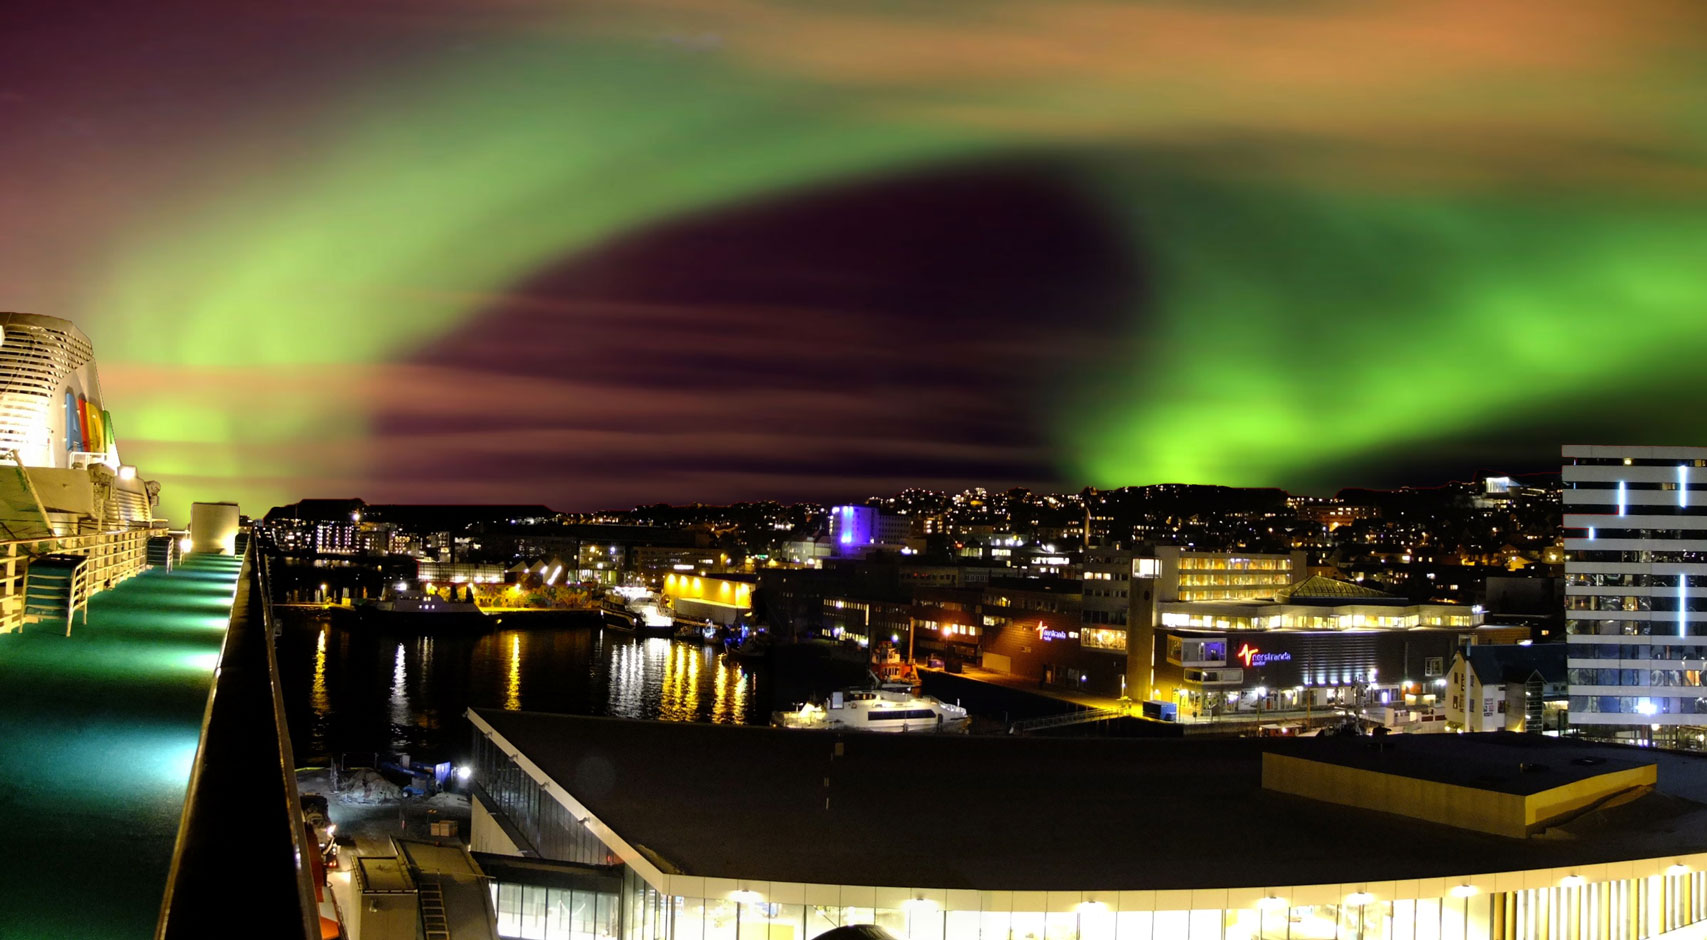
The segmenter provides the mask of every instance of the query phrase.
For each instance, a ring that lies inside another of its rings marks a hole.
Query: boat
[[[703,640],[703,627],[692,623],[678,623],[672,638],[680,641],[698,643]]]
[[[608,596],[600,603],[605,626],[612,631],[647,637],[657,637],[668,638],[674,636],[676,625],[674,619],[660,607],[657,596],[649,593],[638,593],[631,595]]]
[[[964,732],[970,725],[970,716],[963,707],[945,703],[933,697],[895,690],[879,689],[852,689],[833,693],[828,704],[807,703],[796,711],[780,712],[773,716],[773,725],[784,728],[881,732],[889,733]]]
[[[722,645],[727,634],[726,629],[713,624],[701,622],[679,620],[675,620],[676,628],[672,638],[679,641],[705,645]]]
[[[403,588],[389,592],[379,600],[355,607],[358,621],[364,624],[387,629],[422,631],[437,629],[453,629],[466,632],[489,629],[493,622],[477,605],[469,594],[467,600],[449,600],[434,593],[412,588]]]
[[[768,633],[752,633],[743,638],[731,636],[724,640],[725,647],[724,655],[733,660],[744,663],[762,662],[770,656],[772,643]]]
[[[70,636],[73,616],[81,609],[86,623],[88,598],[144,571],[151,563],[169,568],[183,552],[241,553],[238,508],[235,504],[196,503],[195,514],[207,521],[179,541],[154,514],[160,491],[159,483],[145,479],[136,465],[122,462],[111,413],[103,399],[93,347],[88,337],[70,321],[26,313],[0,312],[0,442],[0,499],[6,503],[6,577],[0,580],[0,635],[22,629],[29,623],[43,623]]]
[[[921,683],[916,667],[912,664],[894,658],[875,664],[871,672],[873,683],[876,687],[900,691],[913,691],[918,689]]]

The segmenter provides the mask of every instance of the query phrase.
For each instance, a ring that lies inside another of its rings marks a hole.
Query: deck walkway
[[[87,625],[80,614],[70,636],[42,624],[0,637],[0,815],[4,816],[8,848],[0,884],[0,936],[149,938],[155,929],[214,668],[218,661],[241,564],[240,557],[191,556],[176,570],[152,569],[89,601]]]

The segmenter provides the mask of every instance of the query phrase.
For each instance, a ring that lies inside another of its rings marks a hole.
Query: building
[[[749,575],[729,575],[713,576],[679,572],[664,576],[661,593],[671,599],[674,614],[679,620],[702,621],[725,626],[736,626],[750,622],[753,608],[754,577]]]
[[[913,523],[907,516],[885,513],[867,506],[842,505],[831,508],[829,515],[829,541],[835,554],[840,557],[858,556],[877,549],[899,550],[907,545]]]
[[[1458,605],[1420,604],[1347,582],[1314,575],[1280,590],[1269,600],[1158,603],[1158,627],[1149,657],[1149,698],[1175,701],[1186,714],[1211,716],[1247,711],[1382,707],[1416,712],[1397,723],[1428,722],[1445,717],[1434,711],[1447,685],[1447,670],[1458,645],[1483,641],[1514,642],[1529,636],[1525,627],[1482,629],[1479,611]]]
[[[1023,676],[1044,685],[1115,698],[1125,693],[1126,656],[1115,650],[1101,650],[1087,644],[1082,611],[1084,580],[1057,578],[994,578],[984,586],[981,603],[983,629],[980,666],[991,671]],[[1093,645],[1101,636],[1089,638]]]
[[[1567,699],[1566,648],[1564,643],[1544,644],[1475,644],[1457,650],[1448,677],[1446,711],[1447,730],[1474,732],[1502,730],[1536,732],[1559,731]]]
[[[903,649],[911,636],[913,617],[913,603],[909,592],[898,587],[889,589],[864,589],[855,594],[832,594],[822,597],[820,620],[822,632],[829,637],[853,641],[864,647],[889,642]]]
[[[931,584],[914,588],[909,649],[909,659],[933,657],[961,662],[978,662],[980,657],[979,646],[982,635],[982,589],[977,586],[957,587]]]
[[[1305,552],[1299,551],[1283,554],[1265,554],[1195,551],[1172,546],[1156,546],[1146,554],[1155,559],[1155,573],[1158,602],[1186,602],[1266,599],[1275,597],[1276,592],[1300,579],[1305,572]]]
[[[1528,735],[1399,736],[1388,739],[1145,740],[850,734],[576,717],[475,709],[472,847],[483,870],[495,875],[500,936],[640,940],[808,940],[837,927],[874,923],[902,940],[1264,940],[1271,938],[1651,938],[1707,919],[1707,758]],[[898,780],[918,780],[928,798],[898,796]],[[586,911],[572,923],[557,912]]]
[[[1656,733],[1670,740],[1688,732],[1688,744],[1707,728],[1707,690],[1703,689],[1707,655],[1701,636],[1707,632],[1707,475],[1707,447],[1567,445],[1563,449],[1567,630],[1571,725],[1583,733],[1636,739]]]

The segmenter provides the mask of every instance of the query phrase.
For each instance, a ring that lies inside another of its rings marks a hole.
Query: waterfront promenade
[[[1201,715],[1183,711],[1175,721],[1164,724],[1176,725],[1186,734],[1247,735],[1257,733],[1263,725],[1290,725],[1295,731],[1303,728],[1328,726],[1346,721],[1350,713],[1338,708],[1320,708],[1312,710],[1275,710],[1230,712],[1218,715]],[[1011,694],[1038,700],[1052,700],[1062,705],[1044,711],[1060,713],[1076,710],[1116,712],[1131,719],[1144,721],[1139,703],[1111,697],[1080,693],[1056,687],[1042,686],[1034,679],[997,672],[965,664],[954,676],[960,679],[1002,689]],[[921,672],[945,674],[942,670],[919,667]]]
[[[9,856],[0,885],[0,936],[147,938],[154,933],[214,668],[218,662],[242,561],[240,557],[194,555],[176,570],[152,569],[90,600],[86,625],[80,612],[69,638],[52,626],[38,624],[0,638],[0,812],[5,818]]]

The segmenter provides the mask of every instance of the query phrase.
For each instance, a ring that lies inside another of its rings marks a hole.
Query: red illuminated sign
[[[1271,653],[1264,653],[1246,643],[1241,645],[1235,655],[1243,661],[1246,667],[1262,666],[1272,662],[1289,661],[1291,657],[1289,652]]]

